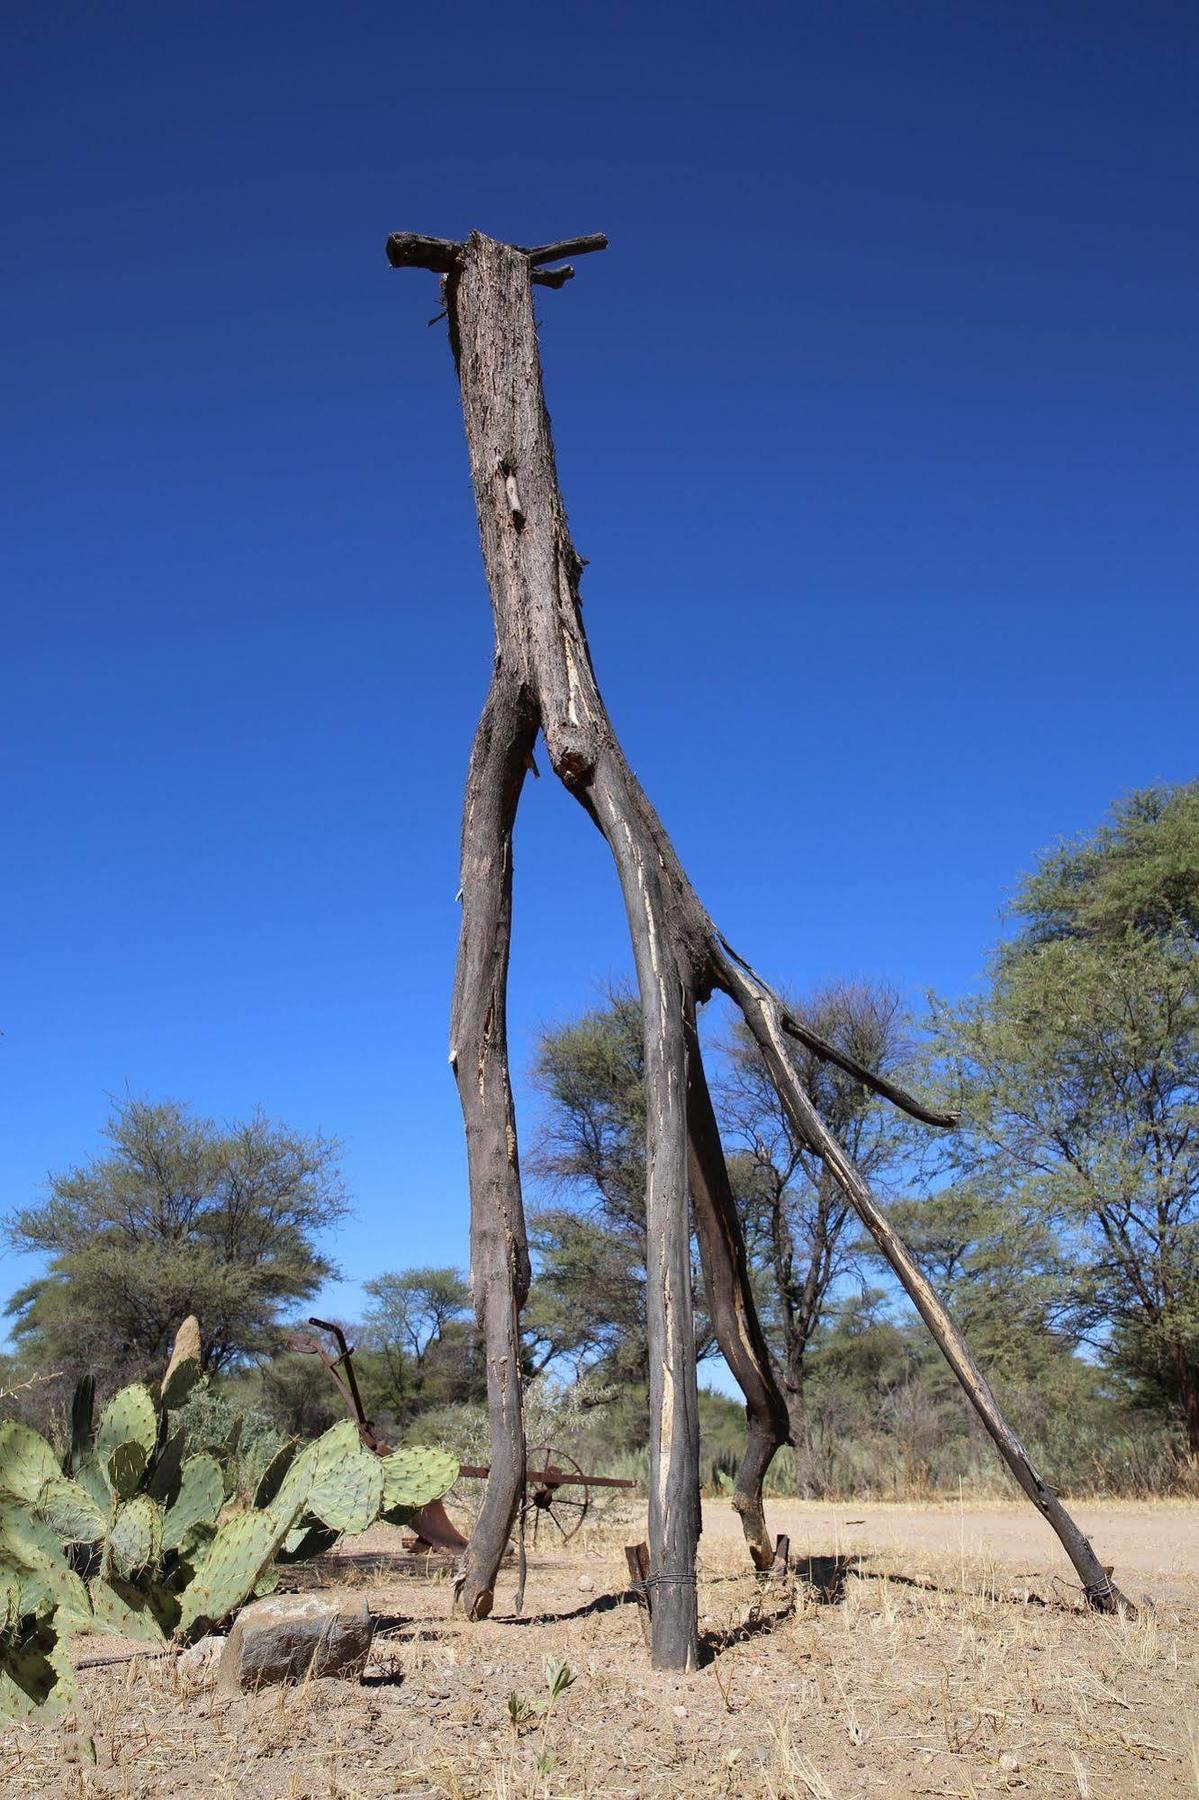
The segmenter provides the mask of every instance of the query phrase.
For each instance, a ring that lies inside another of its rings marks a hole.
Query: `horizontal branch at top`
[[[462,263],[466,246],[461,242],[410,232],[399,232],[388,235],[385,252],[393,268],[417,267],[445,275]],[[511,246],[525,257],[534,271],[541,271],[541,265],[572,255],[580,255],[607,248],[607,235],[597,233],[532,248]],[[572,269],[535,272],[532,278],[540,285],[559,287],[574,274]]]

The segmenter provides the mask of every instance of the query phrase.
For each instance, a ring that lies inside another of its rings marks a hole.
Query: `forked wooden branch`
[[[542,260],[604,246],[600,237],[526,250],[474,234],[464,244],[400,233],[387,240],[391,264],[443,274],[496,637],[495,674],[471,759],[462,836],[463,913],[454,999],[452,1054],[467,1130],[472,1216],[472,1282],[487,1347],[493,1473],[458,1587],[458,1602],[471,1617],[486,1614],[523,1477],[518,1316],[528,1284],[528,1266],[505,1036],[513,819],[538,728],[552,765],[608,841],[624,894],[642,1004],[647,1108],[647,1329],[650,1375],[650,1569],[652,1657],[658,1668],[693,1668],[697,1658],[695,1555],[699,1529],[698,1420],[689,1256],[689,1188],[719,1341],[747,1396],[751,1442],[738,1484],[743,1520],[755,1561],[770,1560],[761,1507],[761,1479],[787,1424],[756,1315],[737,1218],[699,1055],[695,1008],[719,988],[741,1009],[796,1129],[819,1151],[929,1327],[1016,1479],[1061,1538],[1093,1605],[1109,1612],[1124,1604],[1079,1529],[1037,1473],[950,1317],[800,1083],[786,1040],[797,1037],[917,1118],[952,1123],[808,1033],[716,931],[683,870],[667,834],[624,757],[598,688],[582,623],[579,587],[582,565],[569,536],[544,401],[531,291]]]

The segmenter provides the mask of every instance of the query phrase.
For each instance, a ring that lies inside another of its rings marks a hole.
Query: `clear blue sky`
[[[26,1203],[50,1170],[91,1155],[112,1094],[180,1095],[208,1114],[270,1113],[342,1136],[357,1216],[335,1245],[349,1281],[327,1299],[352,1315],[360,1281],[385,1267],[467,1259],[464,1157],[446,1051],[459,807],[467,750],[489,670],[490,634],[452,372],[432,276],[388,270],[382,244],[393,228],[534,242],[602,228],[612,247],[540,303],[547,382],[598,666],[618,729],[718,921],[755,963],[798,988],[838,974],[886,975],[914,996],[976,982],[1002,901],[1039,846],[1092,824],[1121,790],[1196,775],[1197,159],[1199,20],[1188,5],[578,5],[16,4],[7,7],[0,133],[9,193],[2,240],[4,665],[0,1200]],[[528,787],[519,833],[512,1048],[525,1068],[539,1023],[571,1014],[628,965],[618,892],[600,843],[574,804],[548,779]],[[6,1293],[30,1271],[10,1255],[0,1265]]]

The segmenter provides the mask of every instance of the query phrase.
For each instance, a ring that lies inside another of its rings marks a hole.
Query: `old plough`
[[[517,1530],[522,1546],[527,1537],[536,1545],[540,1525],[553,1525],[559,1535],[555,1542],[568,1542],[580,1529],[590,1508],[594,1489],[633,1489],[636,1483],[630,1479],[585,1473],[570,1455],[545,1444],[527,1451],[524,1498],[517,1518]],[[353,1365],[353,1350],[339,1324],[311,1317],[309,1324],[330,1335],[336,1345],[336,1353],[319,1338],[296,1333],[287,1339],[290,1350],[318,1357],[330,1374],[365,1446],[380,1456],[388,1454],[390,1447],[375,1431],[367,1418]],[[447,1514],[440,1499],[423,1508],[412,1524],[414,1550],[461,1552],[468,1542]],[[486,1480],[489,1466],[459,1464],[459,1478]]]

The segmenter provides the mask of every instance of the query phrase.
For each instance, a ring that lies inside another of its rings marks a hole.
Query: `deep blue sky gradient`
[[[490,632],[452,372],[433,277],[386,268],[388,230],[486,231],[526,243],[603,228],[612,247],[539,302],[547,382],[598,671],[628,750],[718,921],[755,963],[798,989],[838,974],[886,975],[914,996],[975,983],[1016,873],[1054,837],[1087,828],[1129,786],[1196,775],[1197,17],[1192,7],[1075,4],[422,7],[373,4],[18,4],[7,7],[0,138],[9,191],[2,237],[4,666],[0,1201],[25,1204],[51,1169],[91,1155],[112,1094],[181,1095],[207,1114],[270,1113],[342,1136],[357,1215],[335,1244],[347,1278],[326,1300],[351,1315],[364,1277],[414,1262],[467,1260],[464,1160],[446,1047],[461,780],[489,666]],[[598,837],[553,780],[529,785],[520,822],[512,1021],[515,1062],[526,1068],[538,1026],[581,1008],[629,964],[617,888]],[[9,1255],[0,1266],[5,1293],[32,1267]]]

